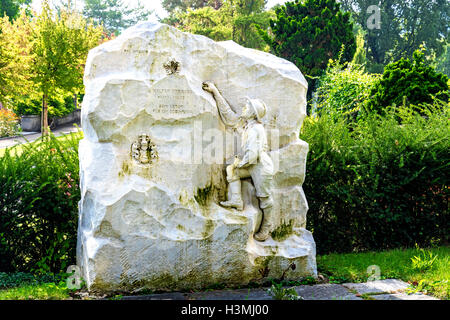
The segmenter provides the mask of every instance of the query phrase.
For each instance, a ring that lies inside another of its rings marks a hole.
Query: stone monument
[[[297,137],[306,112],[307,83],[299,70],[292,63],[267,53],[242,47],[232,41],[216,42],[203,36],[184,33],[164,24],[145,22],[128,29],[120,36],[90,51],[85,71],[86,92],[82,107],[82,125],[84,136],[79,145],[81,188],[77,253],[77,262],[90,291],[137,291],[144,288],[166,290],[203,288],[213,284],[241,285],[273,278],[297,279],[307,276],[316,277],[315,244],[311,233],[305,229],[308,206],[302,187],[304,179],[308,145]]]

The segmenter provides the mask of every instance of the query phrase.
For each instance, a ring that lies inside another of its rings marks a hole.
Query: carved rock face
[[[297,138],[306,110],[306,82],[300,71],[291,63],[266,53],[244,48],[231,41],[215,42],[205,37],[184,33],[163,24],[142,23],[127,30],[117,38],[90,51],[86,65],[85,78],[86,93],[82,109],[82,124],[84,138],[80,143],[81,194],[77,254],[77,262],[90,289],[106,291],[111,290],[200,288],[215,283],[244,284],[267,277],[278,278],[294,261],[296,269],[286,272],[286,278],[316,275],[315,244],[311,234],[305,229],[307,202],[302,189],[308,145]],[[212,80],[236,112],[240,113],[247,97],[264,100],[268,111],[262,120],[269,139],[269,153],[274,163],[274,207],[280,228],[265,242],[254,241],[253,234],[262,217],[251,180],[242,181],[244,208],[242,212],[221,207],[218,203],[226,199],[227,185],[225,174],[226,161],[240,151],[240,134],[223,126],[213,98],[201,88],[205,80]]]

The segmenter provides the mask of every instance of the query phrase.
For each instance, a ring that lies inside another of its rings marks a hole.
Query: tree
[[[30,79],[29,69],[31,66],[32,57],[31,50],[32,48],[31,35],[34,25],[23,9],[21,14],[11,22],[7,15],[0,19],[0,100],[0,107],[5,106],[7,101],[16,96],[23,95],[27,93],[32,86]]]
[[[338,60],[334,61],[331,59],[326,71],[320,78],[318,88],[315,95],[313,111],[320,114],[327,113],[333,118],[342,118],[343,114],[349,119],[356,118],[359,114],[361,107],[370,97],[371,90],[378,79],[379,74],[372,74],[365,72],[361,65],[350,63],[344,65]]]
[[[274,17],[273,11],[265,11],[265,6],[268,0],[235,0],[229,2],[232,11],[233,21],[233,40],[238,43],[246,47],[261,49],[266,45],[264,41],[255,26],[257,25],[261,28],[266,29],[268,28],[270,19]]]
[[[228,40],[232,40],[246,47],[258,49],[262,49],[267,46],[255,27],[256,24],[266,28],[269,26],[269,18],[274,17],[273,12],[265,12],[264,8],[266,0],[225,0],[218,10],[210,6],[206,6],[196,9],[187,9],[187,12],[175,12],[173,16],[164,20],[184,31],[207,36],[217,41]]]
[[[7,15],[10,19],[16,18],[19,14],[20,12],[20,8],[31,3],[32,0],[2,0],[0,3],[0,12],[1,16]]]
[[[161,4],[166,11],[170,14],[178,10],[180,12],[185,12],[188,8],[195,9],[193,10],[208,6],[213,8],[217,10],[222,6],[224,0],[162,0]]]
[[[367,54],[371,63],[371,71],[382,73],[383,66],[390,62],[397,61],[401,58],[412,58],[414,51],[419,49],[422,44],[429,50],[434,52],[436,56],[440,56],[443,52],[446,40],[449,36],[450,12],[450,2],[446,0],[423,0],[405,1],[383,0],[340,0],[343,10],[351,12],[354,19],[365,31],[365,40],[367,47]],[[379,12],[379,25],[373,24],[372,20]]]
[[[85,0],[85,5],[83,11],[84,16],[93,20],[98,25],[102,24],[107,32],[118,34],[124,29],[133,25],[140,21],[145,20],[154,12],[146,9],[139,0],[137,8],[129,8],[124,4],[122,0]]]
[[[384,108],[394,104],[400,106],[406,103],[420,106],[424,104],[432,104],[435,97],[443,100],[448,101],[449,89],[448,82],[449,78],[444,74],[436,72],[434,68],[426,64],[423,51],[417,50],[413,55],[413,61],[407,58],[403,58],[396,62],[388,64],[385,68],[383,75],[371,90],[370,95],[372,97],[367,103],[368,109],[381,113]]]
[[[437,59],[437,66],[436,66],[438,71],[443,73],[450,77],[450,44],[447,44],[445,48],[444,53],[438,58]]]
[[[260,29],[260,32],[275,54],[296,64],[299,69],[310,78],[310,88],[307,93],[310,98],[315,82],[314,78],[320,76],[326,68],[329,59],[336,59],[342,47],[345,47],[342,56],[342,62],[352,61],[356,48],[356,42],[353,33],[353,24],[350,20],[350,14],[342,12],[336,0],[307,0],[303,2],[297,1],[288,3],[276,9],[276,20],[270,20],[270,32]]]
[[[231,15],[225,14],[222,9],[218,10],[215,10],[211,7],[207,6],[196,10],[188,9],[186,13],[181,13],[177,15],[177,22],[176,26],[181,30],[195,34],[198,34],[206,36],[216,41],[220,41],[232,39],[232,24]]]
[[[47,134],[48,130],[48,108],[47,104],[50,95],[56,94],[58,90],[62,90],[75,93],[81,91],[83,87],[82,78],[83,80],[84,66],[88,52],[93,47],[99,44],[102,33],[102,29],[89,23],[81,16],[73,12],[62,11],[59,17],[51,11],[47,0],[44,0],[41,14],[36,17],[36,26],[33,30],[33,48],[32,79],[39,89],[43,99],[42,126],[43,134]]]

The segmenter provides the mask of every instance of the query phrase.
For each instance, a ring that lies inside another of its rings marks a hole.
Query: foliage
[[[425,279],[419,280],[417,284],[412,286],[405,291],[410,294],[421,292],[421,293],[437,295],[442,298],[449,300],[450,292],[449,279],[443,280],[438,280],[432,281]]]
[[[425,292],[430,293],[439,298],[444,299],[450,299],[450,286],[448,281],[450,278],[450,246],[443,246],[441,247],[433,247],[425,250],[430,252],[437,257],[433,264],[433,268],[423,272],[413,268],[411,262],[411,258],[421,253],[420,248],[402,249],[397,249],[385,251],[357,253],[317,255],[317,264],[319,272],[329,278],[331,282],[337,283],[356,282],[366,282],[369,276],[367,270],[368,266],[375,265],[380,268],[380,279],[389,279],[396,278],[410,283],[411,287],[410,292]]]
[[[295,63],[303,73],[310,77],[316,77],[322,74],[326,67],[329,59],[336,59],[344,44],[345,48],[342,57],[343,62],[352,61],[356,48],[355,36],[353,34],[353,25],[350,21],[350,14],[342,12],[336,0],[309,0],[301,1],[297,0],[293,2],[288,2],[283,6],[276,9],[276,20],[270,20],[270,33],[260,29],[260,33],[276,55]]]
[[[0,138],[2,137],[6,137],[15,135],[15,133],[19,131],[18,120],[19,119],[14,112],[10,111],[6,109],[0,109]]]
[[[415,255],[411,260],[412,264],[412,268],[413,270],[417,270],[421,272],[424,272],[429,270],[432,269],[433,265],[436,260],[438,256],[433,254],[432,250],[427,250],[417,247],[417,249],[420,253],[419,255]]]
[[[6,16],[10,18],[11,19],[15,18],[19,15],[21,7],[31,4],[32,0],[2,0],[0,3],[0,16]]]
[[[140,21],[148,19],[148,17],[154,12],[146,9],[139,0],[136,8],[130,8],[124,4],[122,0],[84,0],[85,4],[83,10],[83,14],[86,18],[91,19],[98,25],[102,25],[108,33],[113,33],[118,34],[124,29],[133,25]]]
[[[0,270],[9,272],[14,271],[59,272],[75,262],[76,233],[78,212],[77,205],[80,198],[80,193],[77,183],[79,179],[78,144],[81,133],[67,135],[58,139],[52,135],[41,140],[29,144],[21,145],[22,153],[15,152],[16,149],[8,149],[0,159],[0,225]]]
[[[360,120],[349,123],[344,115],[332,115],[323,113],[315,117],[306,117],[301,130],[300,138],[309,143],[310,149],[304,189],[308,199],[309,208],[307,228],[313,231],[319,253],[360,251],[413,246],[416,242],[420,245],[428,245],[433,241],[444,243],[448,241],[449,219],[448,201],[449,197],[448,178],[450,174],[450,109],[446,103],[435,102],[436,106],[430,106],[422,111],[425,117],[416,112],[413,106],[401,108],[388,108],[383,117],[377,114],[369,114]]]
[[[356,65],[360,65],[366,67],[367,61],[366,49],[365,46],[364,35],[361,29],[356,29],[358,30],[356,34],[356,49],[355,53],[353,57],[352,64]]]
[[[232,40],[246,47],[262,49],[266,46],[265,43],[255,27],[255,25],[259,25],[266,29],[269,25],[269,20],[272,16],[272,12],[264,12],[265,1],[261,0],[256,1],[252,0],[230,0],[222,2],[217,10],[211,6],[206,5],[194,10],[190,8],[185,11],[177,11],[164,21],[171,24],[184,31],[196,34],[204,35],[216,41]]]
[[[0,289],[12,288],[27,285],[39,285],[45,283],[55,282],[59,282],[65,280],[63,274],[34,274],[22,272],[8,273],[4,272],[0,272]]]
[[[276,300],[302,300],[302,297],[298,296],[297,292],[296,292],[295,288],[284,288],[282,284],[273,283],[271,287],[266,291]]]
[[[69,295],[70,289],[68,289],[64,281],[60,281],[56,283],[51,282],[49,283],[27,284],[12,288],[8,289],[0,290],[0,300],[57,300],[66,299],[70,297]]]
[[[180,12],[185,12],[190,8],[195,10],[196,9],[203,8],[207,6],[211,7],[217,10],[222,6],[224,0],[162,0],[161,4],[166,11],[170,14],[178,10]]]
[[[232,38],[232,31],[231,16],[224,14],[223,10],[215,10],[208,6],[195,10],[189,9],[184,13],[178,15],[178,28],[183,31],[206,36],[216,41],[228,40]]]
[[[84,70],[84,66],[88,51],[93,47],[99,44],[100,38],[102,34],[102,30],[93,26],[80,16],[73,12],[62,12],[60,17],[56,16],[50,9],[47,2],[44,2],[42,11],[36,20],[36,27],[33,35],[35,39],[33,50],[35,55],[33,66],[35,73],[33,79],[39,86],[42,93],[47,95],[52,93],[59,88],[67,91],[78,92],[82,91],[83,84],[82,81]]]
[[[356,22],[365,32],[365,41],[367,45],[367,53],[370,63],[369,69],[374,72],[381,72],[384,65],[402,58],[411,58],[415,50],[419,49],[422,44],[438,56],[442,54],[445,41],[448,37],[450,18],[450,2],[446,0],[383,1],[361,0],[340,0],[343,9],[351,13]],[[369,28],[368,21],[373,13],[368,7],[375,5],[379,8],[380,16],[380,28]]]
[[[259,33],[258,28],[266,30],[270,27],[270,19],[274,19],[275,15],[273,11],[264,11],[266,0],[236,0],[232,2],[231,10],[233,18],[233,35],[232,39],[239,44],[249,48],[264,49],[267,45],[263,38]]]
[[[368,102],[368,109],[378,112],[382,111],[384,107],[389,106],[394,104],[398,106],[407,103],[421,106],[428,103],[432,103],[435,96],[448,102],[449,85],[448,87],[448,77],[444,74],[436,72],[434,68],[426,64],[424,58],[424,53],[421,51],[415,51],[413,61],[403,58],[396,62],[387,65],[382,76],[372,89],[370,93],[372,97]]]
[[[364,72],[363,66],[351,63],[346,64],[342,64],[339,57],[336,61],[330,60],[328,66],[324,75],[320,77],[312,112],[327,112],[332,116],[337,115],[339,116],[344,115],[350,118],[355,117],[370,97],[370,92],[378,77],[374,75]]]
[[[32,63],[32,43],[31,34],[34,27],[34,24],[22,9],[21,13],[12,23],[7,16],[0,18],[0,84],[0,102],[5,106],[11,107],[11,98],[26,94],[32,87],[29,71]]]
[[[437,71],[446,74],[449,78],[450,76],[450,46],[448,43],[445,48],[444,52],[441,56],[437,58],[437,62],[436,69]]]
[[[91,48],[99,44],[102,34],[102,29],[89,23],[82,17],[73,11],[62,11],[59,16],[51,11],[47,0],[44,0],[41,14],[36,17],[36,26],[33,32],[34,41],[33,46],[34,60],[32,66],[33,81],[39,89],[42,94],[43,100],[43,129],[45,134],[47,127],[47,104],[48,98],[59,90],[76,93],[83,91],[83,82],[84,66],[88,52]]]
[[[61,117],[70,113],[76,110],[76,107],[74,103],[74,97],[72,93],[66,94],[58,92],[48,100],[48,113],[50,117]],[[25,96],[14,102],[14,111],[19,115],[37,115],[41,113],[42,107],[42,101]],[[81,96],[77,96],[77,104],[81,102]]]

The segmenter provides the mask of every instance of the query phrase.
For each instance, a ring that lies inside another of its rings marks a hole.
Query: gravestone
[[[81,199],[79,206],[77,261],[89,289],[101,291],[152,289],[171,290],[202,288],[214,284],[242,285],[274,278],[297,279],[307,276],[316,277],[315,244],[311,233],[305,229],[308,206],[302,186],[304,180],[308,144],[298,138],[300,127],[305,116],[307,83],[299,70],[292,63],[267,53],[245,48],[231,41],[217,42],[203,36],[184,33],[164,24],[145,22],[124,31],[122,35],[90,51],[86,64],[84,81],[86,92],[82,106],[82,127],[84,134],[79,146]],[[255,191],[255,183],[251,177],[241,178],[242,209],[222,206],[221,202],[230,197],[226,169],[236,155],[242,154],[241,135],[237,129],[225,125],[214,97],[204,89],[205,81],[212,81],[238,116],[248,99],[260,99],[266,106],[264,116],[260,119],[267,137],[267,152],[273,165],[273,176],[271,189],[273,225],[269,237],[262,242],[253,238],[265,216]]]

